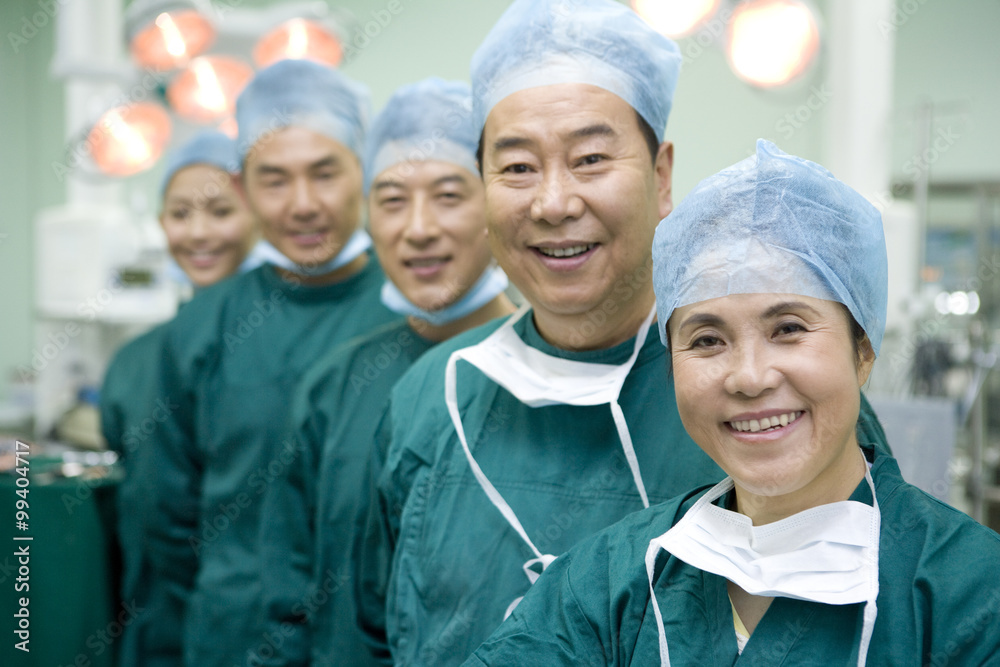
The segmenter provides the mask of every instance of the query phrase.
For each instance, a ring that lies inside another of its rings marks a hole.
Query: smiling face
[[[848,315],[839,303],[791,294],[743,294],[712,299],[676,309],[668,321],[672,363],[678,408],[685,428],[698,445],[735,480],[740,511],[770,504],[772,514],[787,514],[848,497],[864,473],[855,433],[860,403],[860,389],[869,375],[875,356],[866,344],[860,361],[854,350]]]
[[[233,177],[228,172],[206,164],[195,164],[181,169],[174,174],[166,188],[160,221],[167,238],[169,252],[194,285],[201,287],[210,285],[234,273],[247,255],[258,237],[258,231],[252,215],[234,186]]]
[[[387,276],[413,304],[425,310],[438,310],[454,303],[479,279],[491,261],[485,223],[483,186],[479,178],[461,167],[443,161],[427,161],[415,163],[400,163],[380,173],[373,181],[369,198],[370,230],[380,262]]]
[[[286,127],[256,144],[248,154],[244,167],[244,183],[248,201],[261,220],[264,238],[295,263],[308,266],[322,264],[337,255],[357,228],[360,219],[362,199],[362,173],[358,159],[352,151],[339,142],[301,127]]]
[[[601,348],[632,337],[654,302],[650,278],[651,246],[656,224],[671,211],[672,146],[661,144],[654,166],[634,109],[616,95],[587,84],[561,84],[523,90],[506,97],[490,111],[483,132],[483,172],[486,189],[487,219],[493,255],[534,308],[536,323],[541,333],[554,344],[571,348]],[[599,309],[606,323],[589,335],[581,337],[588,313]]]

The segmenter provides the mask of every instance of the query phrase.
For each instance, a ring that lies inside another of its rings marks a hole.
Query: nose
[[[552,167],[545,167],[543,177],[536,188],[531,208],[531,215],[533,220],[554,225],[581,218],[584,212],[584,203],[577,190],[578,184],[564,168]]]
[[[208,217],[205,211],[201,210],[196,210],[191,215],[187,229],[190,239],[194,241],[204,240],[208,237],[209,227]]]
[[[413,197],[408,213],[404,233],[405,240],[416,246],[426,246],[432,242],[439,236],[440,230],[437,223],[436,217],[431,209],[429,198],[420,193]]]
[[[318,202],[312,187],[308,178],[299,178],[294,181],[293,188],[292,213],[296,219],[305,220],[310,219],[316,215],[318,211]]]
[[[770,360],[770,356],[764,344],[745,343],[734,347],[729,354],[729,366],[727,370],[724,385],[726,391],[731,394],[751,398],[758,397],[777,387],[781,380],[781,373]]]

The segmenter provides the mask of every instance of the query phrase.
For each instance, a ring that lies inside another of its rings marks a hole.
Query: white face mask
[[[609,404],[623,448],[644,508],[649,505],[629,431],[618,400],[621,389],[644,343],[655,313],[655,307],[639,329],[632,354],[623,365],[580,362],[551,356],[527,345],[512,327],[531,308],[526,304],[486,339],[476,345],[453,352],[446,367],[445,398],[449,413],[470,466],[478,482],[491,501],[536,556],[522,566],[532,585],[539,575],[532,567],[540,564],[543,571],[556,557],[541,553],[533,543],[509,505],[487,478],[475,460],[468,445],[458,408],[456,364],[460,360],[466,360],[529,407],[557,405],[592,406]],[[517,598],[508,608],[506,618],[521,599]]]
[[[282,253],[274,246],[266,240],[260,240],[253,250],[260,260],[301,276],[322,276],[346,265],[355,259],[371,247],[372,243],[371,239],[367,232],[359,229],[351,236],[337,255],[322,264],[314,265],[298,265]]]
[[[711,504],[735,486],[732,478],[726,478],[700,498],[673,528],[650,542],[645,561],[658,629],[661,665],[670,665],[662,618],[653,590],[653,574],[657,553],[662,549],[698,569],[721,576],[753,595],[790,598],[835,605],[865,602],[863,631],[860,644],[858,666],[864,666],[877,612],[880,513],[876,499],[873,506],[850,500],[818,506],[770,524],[754,527],[749,517]],[[870,473],[866,470],[866,477],[875,500],[875,488]]]

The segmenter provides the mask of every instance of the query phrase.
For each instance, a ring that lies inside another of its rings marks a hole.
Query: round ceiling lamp
[[[653,29],[670,38],[680,38],[690,35],[711,18],[719,10],[720,0],[632,0],[632,7]]]
[[[88,134],[87,142],[94,162],[102,173],[113,176],[128,176],[150,168],[162,154],[171,134],[171,121],[165,109],[154,103],[143,102],[127,106],[115,107],[104,113]]]
[[[134,60],[141,66],[163,71],[183,66],[191,59],[203,53],[214,41],[215,29],[197,3],[191,0],[137,0],[128,9],[125,16],[126,31],[131,54]]]
[[[807,4],[798,0],[757,0],[739,5],[733,12],[728,31],[727,54],[731,67],[739,77],[751,84],[763,88],[771,88],[787,84],[804,73],[815,59],[819,51],[820,35],[816,16]]]
[[[336,36],[316,22],[300,18],[294,18],[283,23],[260,39],[254,49],[253,56],[256,66],[263,68],[281,60],[290,59],[307,59],[334,67],[338,65],[342,58],[342,48]]]
[[[172,109],[185,119],[198,123],[211,123],[233,113],[237,96],[253,76],[253,69],[247,64],[237,59],[223,56],[203,56],[193,59],[171,83],[167,90],[167,99]]]

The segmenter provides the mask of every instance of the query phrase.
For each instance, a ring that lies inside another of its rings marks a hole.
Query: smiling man
[[[263,492],[300,455],[293,443],[282,441],[289,397],[305,370],[329,348],[398,318],[378,301],[384,274],[369,253],[370,238],[359,228],[363,205],[360,155],[367,112],[367,93],[335,70],[305,61],[282,61],[258,73],[236,102],[245,200],[262,223],[264,266],[202,293],[171,323],[159,371],[160,395],[176,406],[154,433],[163,483],[156,488],[159,513],[151,544],[156,565],[178,590],[191,592],[185,608],[184,664],[194,667],[258,665],[283,638],[266,635],[260,615],[261,587],[257,541]]]
[[[355,540],[369,495],[363,493],[374,433],[391,387],[413,362],[436,343],[514,311],[504,291],[509,281],[491,257],[486,234],[483,187],[474,158],[479,132],[471,118],[471,92],[467,84],[431,78],[398,89],[373,124],[365,150],[365,190],[368,194],[371,232],[379,261],[387,277],[382,289],[382,302],[405,318],[345,344],[319,360],[300,385],[292,403],[292,436],[304,452],[268,491],[261,545],[265,557],[264,594],[268,631],[286,637],[271,664],[291,667],[310,664],[355,667],[373,664],[356,625],[350,544]]]
[[[395,387],[377,436],[373,496],[365,542],[358,549],[360,621],[373,651],[388,665],[459,665],[504,620],[544,567],[579,541],[644,506],[723,477],[721,470],[687,437],[678,415],[672,384],[662,376],[667,359],[656,334],[651,251],[656,224],[671,211],[672,144],[662,141],[681,59],[677,46],[648,27],[634,12],[613,0],[518,0],[507,10],[472,59],[472,79],[491,246],[495,256],[529,304],[502,324],[487,324],[428,351]]]

